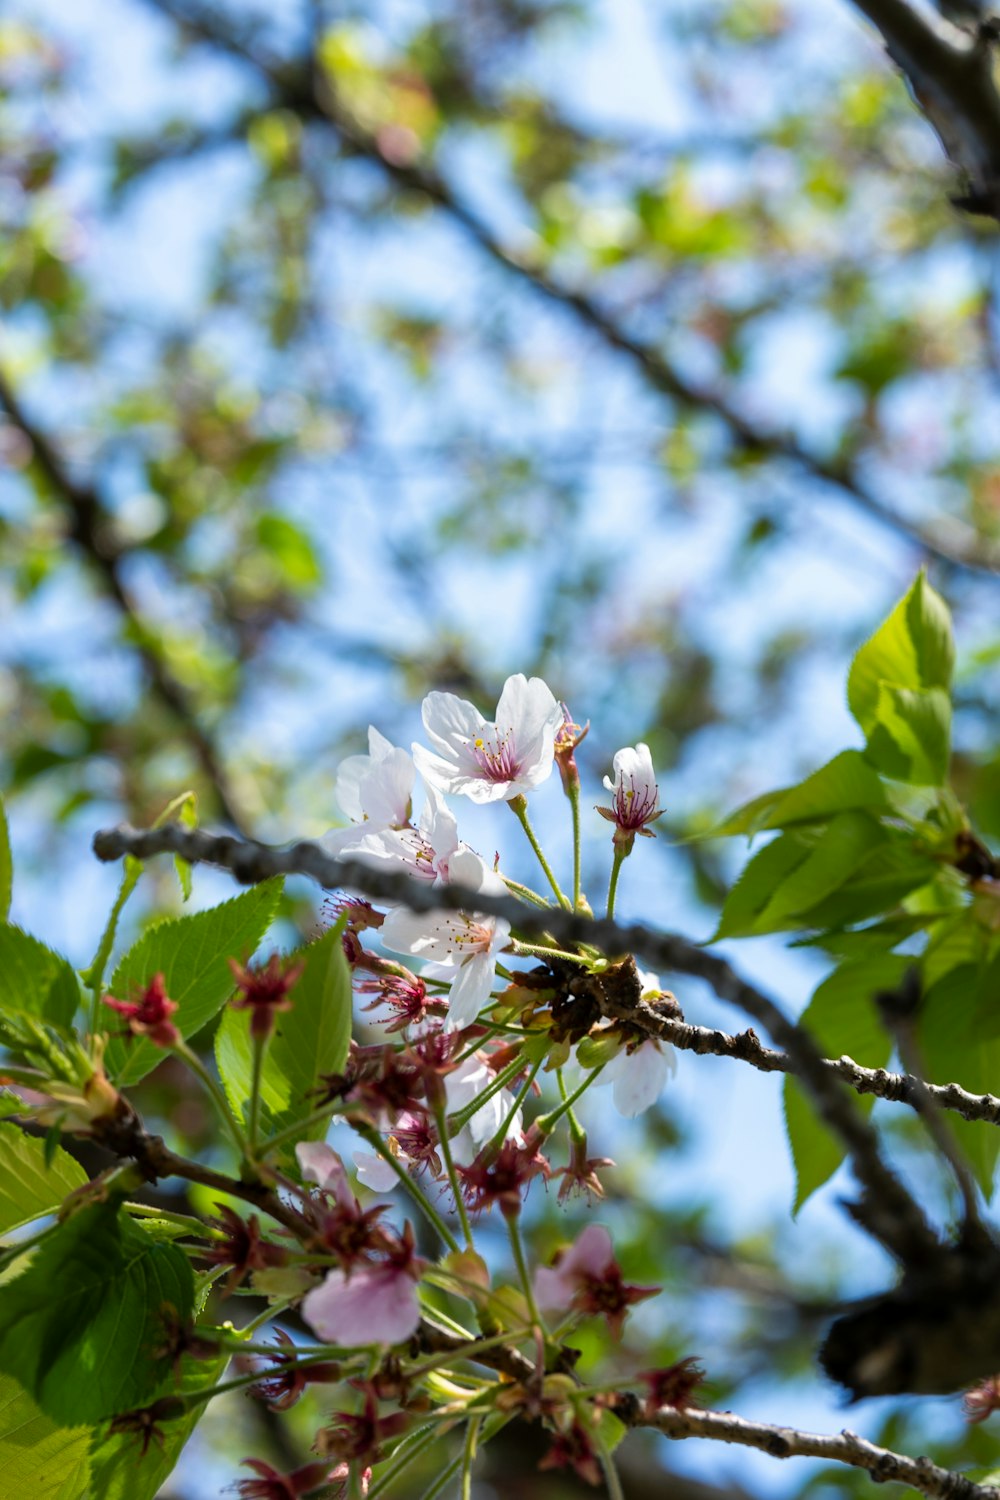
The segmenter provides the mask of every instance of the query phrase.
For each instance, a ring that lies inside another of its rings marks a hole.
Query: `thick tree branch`
[[[994,60],[995,30],[986,22],[974,36],[929,11],[918,11],[906,0],[853,0],[855,4],[879,31],[890,55],[907,80],[916,101],[935,130],[949,158],[966,180],[967,192],[955,202],[971,211],[1000,219],[1000,96],[995,79]]]
[[[940,1242],[911,1196],[883,1159],[875,1128],[855,1107],[834,1066],[822,1057],[811,1037],[765,995],[740,977],[727,962],[682,937],[554,909],[541,911],[509,897],[487,896],[456,885],[434,886],[355,861],[333,859],[317,843],[301,842],[283,849],[168,824],[160,829],[141,832],[125,827],[97,833],[93,848],[100,859],[112,860],[129,853],[141,859],[162,852],[178,853],[191,862],[209,862],[228,868],[242,883],[254,883],[279,874],[303,874],[327,888],[348,887],[378,899],[401,902],[415,911],[450,909],[476,910],[503,917],[522,932],[550,936],[562,944],[582,942],[593,944],[609,955],[636,953],[659,968],[689,974],[705,980],[720,998],[736,1006],[764,1026],[787,1053],[790,1068],[811,1096],[821,1118],[843,1143],[864,1193],[855,1216],[904,1266],[933,1266],[944,1252]]]
[[[69,535],[94,570],[125,623],[136,646],[152,690],[176,722],[196,758],[217,799],[220,813],[237,829],[244,832],[247,825],[212,736],[200,722],[184,688],[171,673],[151,639],[125,581],[121,551],[110,542],[108,519],[95,487],[77,482],[49,436],[30,417],[0,366],[0,408],[31,445],[33,461],[58,498],[69,520]]]
[[[425,197],[453,221],[503,270],[555,305],[571,312],[609,347],[628,357],[651,386],[686,408],[709,411],[719,418],[737,444],[748,452],[789,463],[836,491],[873,519],[941,561],[972,571],[1000,572],[1000,547],[978,537],[971,528],[955,520],[921,524],[899,513],[870,490],[850,463],[809,452],[790,433],[758,427],[738,410],[723,391],[695,383],[674,367],[657,347],[633,335],[589,295],[565,285],[534,256],[507,245],[436,169],[418,162],[401,162],[343,106],[313,59],[293,65],[267,55],[249,30],[229,25],[203,7],[167,0],[149,0],[155,9],[194,36],[246,63],[270,88],[273,105],[290,109],[302,118],[331,128],[347,151],[374,164],[398,186]]]
[[[912,1458],[883,1448],[846,1429],[835,1435],[816,1434],[776,1425],[751,1421],[731,1413],[666,1407],[649,1416],[635,1415],[629,1425],[653,1427],[671,1439],[702,1438],[758,1449],[775,1458],[808,1457],[831,1460],[868,1471],[875,1483],[901,1482],[935,1500],[995,1500],[1000,1492],[996,1487],[979,1485],[961,1474],[940,1467],[925,1457]],[[628,1422],[630,1415],[619,1406],[618,1415]]]

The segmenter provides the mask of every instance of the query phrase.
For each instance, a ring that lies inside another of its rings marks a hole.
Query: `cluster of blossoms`
[[[532,1181],[554,1176],[546,1151],[556,1123],[571,1122],[570,1157],[558,1195],[603,1196],[599,1173],[612,1162],[587,1156],[586,1137],[567,1103],[524,1125],[524,1108],[545,1074],[557,1067],[578,1096],[590,1083],[610,1083],[618,1112],[630,1118],[652,1105],[676,1064],[670,1043],[601,1010],[602,986],[609,975],[630,994],[635,1012],[671,1013],[672,999],[628,958],[615,964],[518,938],[511,922],[500,916],[445,908],[428,912],[347,895],[334,903],[357,990],[384,1029],[386,1042],[353,1046],[344,1074],[326,1079],[325,1102],[362,1137],[350,1154],[359,1182],[378,1195],[416,1186],[444,1213],[463,1222],[495,1206],[512,1222]],[[547,901],[506,877],[461,839],[447,796],[465,797],[478,804],[508,802],[525,829],[559,905],[589,913],[576,870],[572,900],[558,886],[527,818],[527,797],[557,769],[573,808],[578,856],[580,780],[574,752],[585,734],[540,678],[509,677],[490,722],[470,702],[434,691],[423,702],[423,723],[430,746],[396,747],[371,727],[368,754],[350,757],[338,771],[337,798],[349,824],[324,839],[328,852],[439,887],[456,884],[478,895],[524,894],[541,906]],[[362,1331],[388,1344],[411,1337],[419,1323],[419,1263],[409,1239],[389,1246],[373,1212],[371,1239],[358,1238],[360,1260],[348,1258],[302,1301],[302,1315],[320,1337],[350,1345]],[[629,1304],[649,1291],[623,1286],[606,1231],[591,1224],[558,1269],[537,1272],[537,1305],[553,1312],[602,1313],[619,1333]],[[616,753],[613,778],[605,777],[612,804],[597,810],[614,824],[614,864],[609,909],[621,861],[661,814],[649,749],[643,744]],[[321,1242],[340,1251],[338,1220],[355,1224],[360,1214],[340,1156],[324,1145],[298,1146],[300,1170],[331,1202]],[[508,957],[534,962],[529,970],[508,968]]]
[[[530,1185],[560,1177],[558,1198],[601,1199],[607,1158],[592,1156],[574,1107],[591,1085],[609,1083],[618,1113],[631,1118],[652,1105],[677,1064],[664,1033],[678,1014],[675,1000],[629,956],[608,956],[584,944],[561,947],[539,925],[539,910],[591,913],[580,886],[580,778],[574,752],[585,734],[540,678],[509,677],[492,722],[453,694],[431,692],[422,708],[429,743],[404,751],[370,728],[368,754],[350,757],[339,769],[336,795],[349,825],[328,834],[324,846],[337,857],[423,883],[432,892],[459,885],[472,907],[433,906],[426,912],[349,893],[332,902],[355,991],[364,1001],[362,1040],[353,1040],[342,1072],[324,1076],[311,1101],[315,1123],[336,1125],[338,1151],[323,1140],[297,1138],[294,1168],[258,1167],[279,1231],[222,1203],[202,1255],[232,1294],[245,1286],[296,1310],[321,1347],[307,1353],[283,1330],[276,1344],[242,1359],[250,1392],[280,1412],[297,1402],[310,1385],[344,1382],[361,1392],[361,1411],[336,1411],[315,1436],[319,1459],[283,1475],[258,1458],[235,1488],[246,1497],[280,1500],[349,1481],[353,1494],[365,1493],[370,1470],[416,1427],[434,1398],[413,1362],[443,1335],[423,1292],[428,1283],[470,1302],[487,1348],[506,1330],[508,1353],[492,1410],[542,1420],[554,1436],[542,1467],[567,1466],[595,1484],[608,1461],[598,1430],[601,1404],[589,1405],[568,1375],[575,1357],[561,1342],[582,1318],[602,1318],[617,1339],[631,1308],[659,1289],[626,1283],[605,1226],[591,1222],[553,1263],[530,1269],[519,1226]],[[539,861],[551,898],[507,877],[462,839],[448,797],[510,805]],[[643,744],[616,753],[609,804],[597,810],[614,824],[609,916],[622,862],[662,814],[649,751]],[[255,970],[231,961],[236,1008],[247,1012],[257,1080],[280,1014],[292,1008],[304,965],[273,958]],[[571,894],[562,891],[528,818],[527,799],[557,769],[574,818],[574,874]],[[105,997],[126,1030],[199,1065],[181,1037],[162,973],[129,1000]],[[474,1225],[495,1208],[507,1229],[519,1286],[501,1296],[475,1244]],[[365,1207],[364,1194],[407,1193],[445,1248],[440,1262],[418,1253],[413,1225],[392,1226],[389,1201]],[[513,905],[508,916],[475,909],[477,898],[518,897],[537,919],[520,930]],[[653,1372],[661,1401],[686,1401],[696,1378]],[[483,1394],[450,1374],[437,1398],[458,1411]],[[134,1416],[144,1444],[155,1434],[156,1406]],[[568,1161],[557,1168],[549,1158],[558,1130],[568,1137]],[[540,1104],[547,1081],[559,1081],[559,1099]],[[175,1347],[190,1354],[197,1339],[188,1331]],[[251,1167],[258,1142],[252,1098]],[[523,1364],[531,1380],[512,1377]]]

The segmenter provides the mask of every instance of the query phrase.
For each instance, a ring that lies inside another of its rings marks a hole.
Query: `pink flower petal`
[[[365,1268],[355,1272],[349,1279],[339,1270],[330,1271],[322,1284],[307,1294],[301,1308],[303,1318],[323,1341],[349,1347],[377,1344],[395,1344],[411,1337],[418,1327],[420,1312],[415,1283],[407,1273],[390,1266]]]

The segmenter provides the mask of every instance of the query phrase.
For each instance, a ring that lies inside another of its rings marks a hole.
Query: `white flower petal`
[[[361,787],[371,768],[371,758],[366,755],[355,755],[347,758],[338,766],[334,791],[336,799],[343,814],[354,823],[364,822],[365,815],[361,799]]]
[[[452,694],[434,691],[428,694],[422,702],[422,720],[426,731],[434,746],[448,759],[453,761],[456,754],[479,735],[485,721],[473,704]]]
[[[368,734],[369,754],[373,762],[379,762],[395,750],[395,746],[373,726],[369,726]]]
[[[322,1189],[337,1183],[343,1178],[344,1172],[343,1164],[339,1155],[323,1142],[298,1142],[295,1147],[295,1153],[303,1178],[316,1184]]]
[[[613,1102],[618,1112],[626,1118],[634,1118],[651,1106],[657,1100],[667,1081],[676,1071],[676,1052],[670,1044],[647,1040],[631,1053],[623,1051],[607,1065],[604,1076],[610,1075],[613,1083]]]
[[[489,954],[480,953],[467,960],[459,970],[450,990],[448,1019],[449,1025],[455,1029],[460,1029],[472,1023],[489,998],[495,977],[495,961]]]
[[[390,1164],[377,1154],[358,1150],[352,1156],[359,1180],[365,1186],[377,1193],[387,1193],[400,1185],[400,1181]]]

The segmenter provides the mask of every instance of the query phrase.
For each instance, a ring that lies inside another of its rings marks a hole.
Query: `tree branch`
[[[1000,94],[995,81],[993,47],[997,35],[985,21],[975,36],[930,12],[918,12],[905,0],[852,0],[881,34],[888,52],[906,78],[915,99],[939,137],[947,156],[967,180],[967,191],[955,204],[973,212],[1000,219]]]
[[[63,505],[68,519],[70,537],[93,568],[130,631],[153,691],[181,729],[216,797],[221,814],[237,829],[245,832],[246,822],[211,734],[202,726],[185,690],[169,670],[149,636],[123,576],[122,551],[110,543],[107,517],[95,487],[77,482],[50,438],[29,416],[0,365],[0,407],[31,445],[33,461]]]
[[[733,1413],[668,1407],[649,1415],[636,1415],[628,1425],[651,1426],[671,1439],[702,1438],[758,1449],[775,1458],[810,1457],[832,1460],[867,1471],[875,1482],[902,1482],[934,1500],[995,1500],[1000,1493],[996,1487],[979,1485],[962,1474],[938,1466],[926,1457],[911,1458],[880,1447],[846,1429],[834,1435],[816,1434],[776,1425],[750,1421]],[[627,1422],[630,1416],[619,1407],[616,1413]]]
[[[867,488],[852,465],[842,460],[829,460],[807,450],[790,433],[756,427],[720,390],[696,384],[674,367],[657,347],[631,334],[588,294],[562,284],[536,257],[507,245],[433,166],[394,159],[375,135],[364,128],[339,101],[314,59],[293,65],[266,55],[247,28],[230,28],[205,9],[171,0],[148,0],[155,9],[194,36],[250,66],[272,88],[274,105],[292,110],[302,118],[329,127],[349,151],[371,162],[400,187],[422,195],[455,222],[495,264],[550,302],[572,313],[610,348],[628,357],[651,386],[686,408],[709,411],[721,421],[737,444],[748,452],[788,462],[833,489],[874,520],[945,563],[973,572],[1000,572],[1000,547],[978,537],[971,528],[955,520],[925,526],[899,513]]]
[[[636,953],[658,967],[705,979],[719,997],[756,1019],[786,1051],[789,1066],[813,1100],[819,1115],[843,1144],[865,1193],[853,1211],[861,1224],[906,1267],[934,1265],[945,1251],[919,1207],[884,1160],[874,1126],[858,1112],[838,1073],[838,1066],[823,1058],[809,1034],[787,1017],[775,1002],[740,977],[727,962],[680,936],[553,909],[539,910],[507,896],[488,896],[458,885],[433,886],[353,860],[333,860],[319,844],[303,841],[282,849],[169,824],[143,833],[126,826],[96,834],[93,851],[105,861],[128,854],[143,859],[160,852],[174,852],[191,862],[209,862],[228,868],[241,883],[255,883],[279,874],[305,874],[326,888],[347,887],[378,899],[399,902],[416,911],[450,909],[478,911],[499,916],[526,933],[552,936],[559,944],[591,943],[609,955]]]

